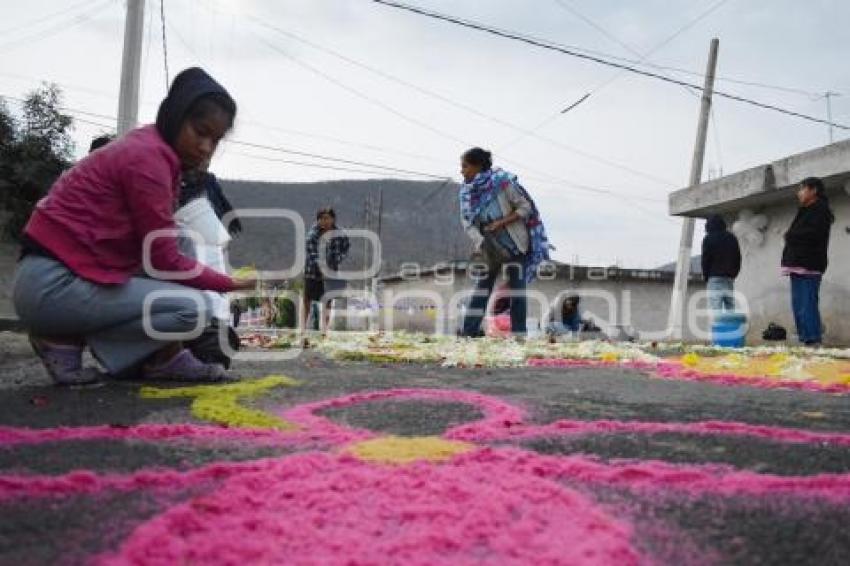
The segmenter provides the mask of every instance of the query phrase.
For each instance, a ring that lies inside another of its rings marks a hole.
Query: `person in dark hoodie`
[[[185,173],[182,180],[178,206],[183,206],[195,199],[207,197],[218,219],[224,221],[226,216],[233,211],[233,207],[227,198],[216,176],[208,170],[209,163],[205,163],[190,173]],[[235,237],[242,233],[242,225],[238,217],[233,216],[226,227],[231,236]]]
[[[102,135],[92,139],[89,149],[89,154],[104,146],[111,142],[114,138],[110,135]]]
[[[23,254],[16,270],[13,299],[17,313],[30,332],[30,342],[56,384],[84,384],[103,377],[96,369],[82,367],[82,351],[87,346],[110,375],[136,375],[151,379],[220,380],[227,375],[220,364],[200,362],[175,336],[190,335],[209,324],[210,306],[199,289],[223,292],[254,288],[257,280],[232,278],[179,254],[173,212],[179,195],[181,174],[208,162],[222,137],[232,128],[237,106],[225,89],[200,68],[189,68],[176,76],[158,111],[156,124],[137,128],[87,156],[59,178],[46,197],[38,203],[23,233]],[[150,277],[139,276],[143,267]]]
[[[822,324],[819,311],[819,292],[822,279],[828,264],[827,255],[831,228],[835,218],[830,208],[824,185],[821,179],[810,176],[802,181],[796,194],[800,207],[789,229],[785,234],[785,245],[782,256],[781,265],[783,275],[790,275],[792,307],[799,340],[806,345],[816,346],[822,342]]]
[[[734,234],[728,231],[726,223],[720,215],[715,214],[708,218],[706,224],[706,234],[702,243],[702,255],[701,260],[703,276],[706,282],[710,306],[713,311],[718,312],[725,310],[733,311],[735,307],[734,294],[734,281],[739,274],[741,266],[741,254],[738,241]]]

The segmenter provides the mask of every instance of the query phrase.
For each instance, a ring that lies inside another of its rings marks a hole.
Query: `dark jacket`
[[[703,240],[702,247],[702,271],[704,279],[711,277],[726,277],[734,279],[738,276],[741,266],[741,256],[739,244],[737,238],[727,230],[726,222],[718,215],[714,215],[707,220],[706,227],[706,235]]]
[[[824,273],[828,265],[827,254],[831,226],[834,221],[834,217],[831,211],[827,200],[822,197],[808,207],[800,207],[789,229],[785,235],[785,246],[783,251],[781,263],[782,267],[796,267]]]

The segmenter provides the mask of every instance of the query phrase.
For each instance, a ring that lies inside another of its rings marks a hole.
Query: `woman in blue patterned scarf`
[[[301,329],[306,330],[306,324],[314,302],[325,302],[322,328],[325,332],[328,326],[332,296],[329,301],[324,295],[344,290],[344,281],[329,277],[323,272],[320,260],[320,246],[322,242],[322,237],[326,232],[333,231],[337,234],[325,240],[324,259],[328,269],[334,272],[338,270],[340,264],[347,255],[350,247],[349,238],[336,226],[336,212],[331,208],[321,208],[316,215],[316,222],[307,234],[304,276],[304,288]]]
[[[459,194],[460,200],[461,219],[465,229],[479,249],[487,266],[486,273],[478,274],[476,287],[461,332],[463,336],[476,337],[481,335],[481,324],[485,309],[497,277],[502,271],[507,276],[511,297],[511,332],[522,337],[526,332],[527,301],[524,292],[527,284],[535,278],[541,264],[549,259],[550,246],[541,217],[533,200],[514,174],[492,166],[492,153],[476,147],[464,153],[461,160],[461,171],[464,181]]]

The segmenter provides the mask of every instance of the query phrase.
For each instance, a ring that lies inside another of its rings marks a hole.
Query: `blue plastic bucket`
[[[736,348],[745,346],[745,339],[747,331],[747,319],[745,314],[733,312],[725,312],[715,315],[712,325],[712,344],[721,347],[731,347]]]

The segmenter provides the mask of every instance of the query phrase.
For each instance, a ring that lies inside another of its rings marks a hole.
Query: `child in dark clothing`
[[[567,334],[569,332],[577,332],[582,330],[582,322],[579,310],[580,297],[577,295],[571,295],[563,299],[559,313],[557,309],[550,314],[550,321],[547,327],[547,333],[554,336]]]
[[[702,247],[702,272],[707,285],[710,305],[713,311],[717,312],[725,310],[733,311],[735,307],[733,292],[735,279],[739,274],[741,266],[741,253],[737,238],[727,230],[726,221],[719,215],[713,215],[706,220],[706,235],[703,240]]]

